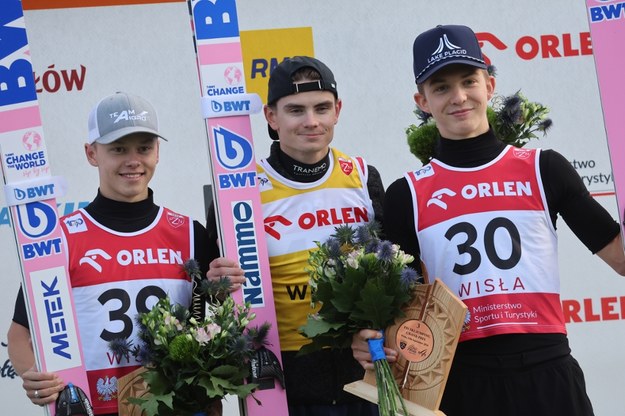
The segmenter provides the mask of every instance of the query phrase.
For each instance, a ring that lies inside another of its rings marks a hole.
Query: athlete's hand
[[[22,386],[32,403],[43,406],[56,401],[59,394],[65,387],[65,383],[55,373],[43,372],[39,372],[34,365],[32,368],[24,372],[21,376],[23,381]]]
[[[207,279],[209,280],[218,281],[223,276],[227,276],[232,284],[231,288],[231,292],[239,290],[246,281],[243,270],[238,263],[233,260],[224,257],[220,257],[213,260],[209,265],[209,270],[207,273]]]
[[[354,334],[351,346],[354,359],[359,362],[364,369],[373,371],[374,367],[372,359],[367,341],[369,339],[377,339],[382,337],[382,335],[379,331],[368,329],[363,329]],[[385,354],[389,363],[395,362],[397,358],[397,352],[390,348],[384,347]]]

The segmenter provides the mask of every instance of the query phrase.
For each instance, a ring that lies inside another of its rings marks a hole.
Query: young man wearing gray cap
[[[386,236],[421,261],[424,275],[439,278],[468,305],[468,326],[462,332],[440,408],[448,416],[555,415],[588,416],[593,414],[580,367],[570,353],[560,302],[556,228],[558,213],[584,244],[621,275],[625,274],[625,261],[618,223],[591,197],[577,173],[564,157],[552,150],[521,149],[505,145],[496,137],[487,120],[487,105],[495,90],[495,79],[489,75],[475,33],[467,26],[438,26],[419,35],[414,42],[414,71],[418,92],[413,96],[419,108],[433,116],[440,134],[434,157],[425,167],[406,174],[387,189],[384,206]],[[363,329],[353,341],[354,357],[369,369],[371,361],[364,340],[376,334]],[[479,188],[479,198],[472,191]]]
[[[60,222],[68,248],[69,271],[94,414],[117,415],[117,379],[139,367],[138,363],[131,356],[112,361],[108,344],[112,339],[125,338],[136,344],[137,329],[135,319],[138,312],[148,310],[159,298],[169,295],[172,300],[187,307],[191,305],[193,284],[185,273],[181,262],[194,257],[205,274],[208,268],[207,234],[201,223],[153,203],[153,191],[148,187],[159,159],[159,138],[163,138],[159,133],[156,112],[150,103],[138,96],[119,92],[102,99],[93,109],[89,117],[89,140],[84,146],[87,161],[99,171],[99,187],[97,196],[88,206],[61,218]],[[22,380],[27,395],[34,404],[43,405],[54,401],[68,380],[61,380],[53,373],[40,373],[35,367],[23,295],[20,290],[8,336],[9,357]]]
[[[306,269],[310,250],[316,248],[315,241],[322,241],[335,232],[335,226],[348,223],[355,225],[363,220],[352,214],[355,210],[366,213],[366,223],[375,219],[381,221],[384,190],[379,173],[360,158],[350,157],[330,146],[334,136],[334,126],[338,121],[342,103],[338,96],[336,82],[330,68],[315,58],[299,56],[284,60],[271,72],[268,88],[268,99],[264,111],[269,127],[269,135],[274,141],[268,158],[260,161],[258,173],[270,262],[272,281],[290,416],[364,416],[377,414],[377,407],[343,391],[343,385],[362,378],[363,370],[353,358],[349,350],[341,352],[326,350],[297,357],[298,350],[309,341],[297,331],[312,311],[310,307],[310,291]],[[223,257],[210,263],[209,278],[227,275],[239,282],[244,282],[243,272],[234,262]],[[209,214],[208,228],[211,242],[217,240],[213,210]],[[308,222],[299,220],[307,217]]]

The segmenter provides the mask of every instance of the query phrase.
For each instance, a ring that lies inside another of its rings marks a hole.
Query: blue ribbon
[[[384,335],[380,338],[374,339],[369,339],[367,340],[372,359],[373,362],[387,359],[384,350]]]

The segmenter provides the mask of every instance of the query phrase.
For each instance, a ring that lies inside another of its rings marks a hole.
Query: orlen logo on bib
[[[480,182],[473,184],[464,185],[459,192],[460,196],[465,200],[469,200],[489,198],[533,196],[533,193],[530,181],[495,181],[491,182]],[[448,188],[442,188],[432,193],[431,197],[427,202],[426,206],[429,207],[433,205],[438,207],[444,210],[448,210],[448,205],[453,198],[457,196],[456,192]]]
[[[104,250],[97,248],[87,250],[84,255],[79,261],[79,265],[87,264],[100,273],[103,271],[103,266],[114,258],[117,263],[122,266],[132,266],[158,264],[183,264],[182,253],[178,251],[168,248],[143,248],[127,249],[121,250],[114,254],[114,257]]]

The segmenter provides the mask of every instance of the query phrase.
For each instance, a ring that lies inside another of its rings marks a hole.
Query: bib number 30
[[[486,226],[484,230],[483,241],[484,251],[490,263],[499,269],[506,270],[510,269],[517,265],[522,255],[520,234],[513,222],[506,218],[498,217],[491,220]],[[466,222],[462,222],[456,224],[449,228],[445,236],[450,242],[457,236],[464,236],[463,242],[457,245],[458,254],[462,256],[467,255],[469,260],[463,264],[455,263],[453,271],[460,275],[466,275],[475,272],[480,266],[482,262],[482,255],[478,249],[474,246],[476,242],[480,237],[477,230],[473,224]],[[496,242],[496,233],[500,245],[504,240],[505,236],[509,237],[511,250],[509,256],[505,258],[498,252]]]

